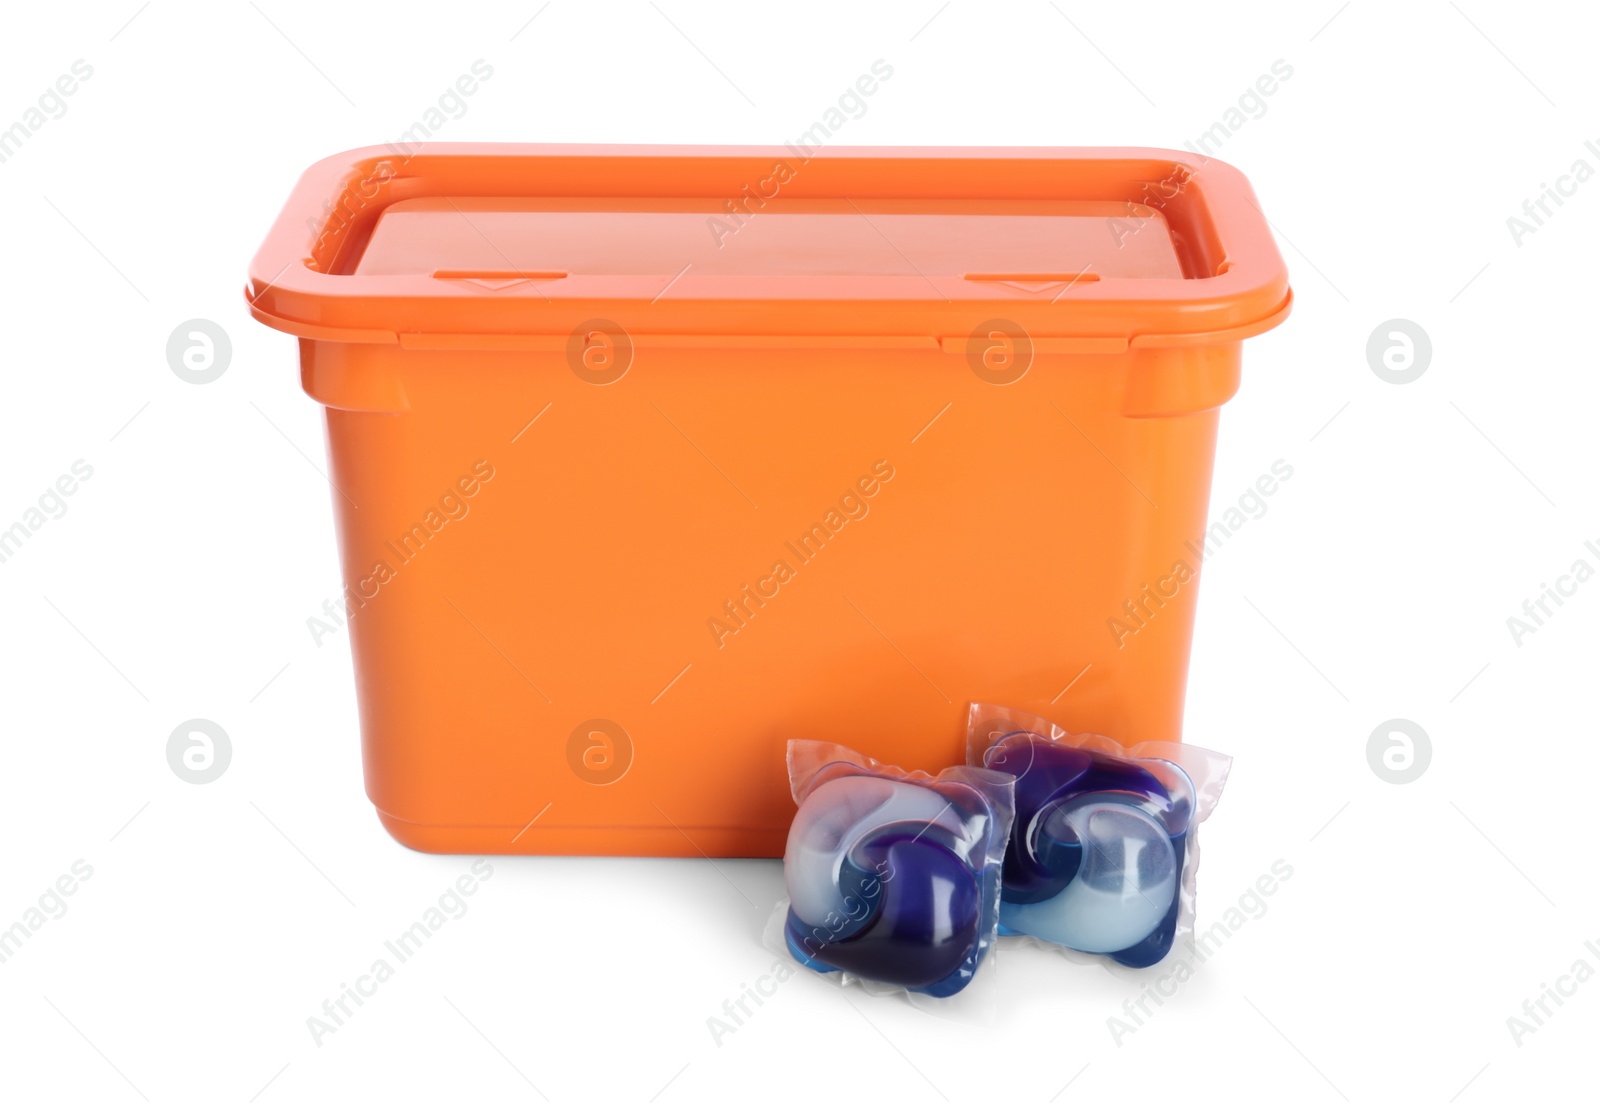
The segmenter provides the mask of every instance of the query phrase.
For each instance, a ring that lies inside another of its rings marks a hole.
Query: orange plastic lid
[[[1281,321],[1291,302],[1285,267],[1245,178],[1231,166],[1183,152],[1135,149],[849,149],[424,145],[409,152],[378,147],[329,158],[306,172],[252,264],[247,292],[254,315],[271,326],[306,337],[438,347],[540,348],[565,339],[576,327],[604,317],[642,340],[744,344],[834,338],[854,344],[949,348],[997,317],[1023,326],[1043,350],[1111,352],[1137,345],[1177,345],[1237,340]]]

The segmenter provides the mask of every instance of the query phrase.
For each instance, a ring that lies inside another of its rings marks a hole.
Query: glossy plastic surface
[[[845,971],[854,977],[903,987],[933,997],[951,996],[970,984],[997,931],[1000,870],[1010,819],[1010,780],[1003,774],[959,766],[930,777],[884,767],[837,746],[796,740],[788,757],[799,807],[788,837],[783,866],[790,899],[783,939],[797,960],[819,972]]]
[[[1179,913],[1179,888],[1186,836],[1195,804],[1194,785],[1177,765],[1161,760],[1136,761],[1058,742],[1026,730],[1006,736],[987,748],[982,765],[1016,775],[1016,811],[1004,873],[1000,915],[1002,933],[1030,935],[1085,952],[1108,954],[1129,965],[1146,965],[1161,958],[1170,946]]]
[[[1137,808],[1101,800],[1093,793],[1056,811],[1039,830],[1055,842],[1058,854],[1071,850],[1072,875],[1056,896],[1036,903],[1015,903],[1002,899],[1001,923],[1010,931],[1032,935],[1079,950],[1096,953],[1116,953],[1147,939],[1168,915],[1177,893],[1178,865],[1173,844],[1159,823]]]
[[[848,861],[859,872],[870,871],[873,865],[863,859],[859,849],[867,835],[879,836],[900,826],[913,836],[935,827],[955,837],[962,833],[960,817],[948,799],[925,787],[871,776],[852,776],[835,780],[813,792],[797,814],[789,834],[785,855],[786,883],[796,917],[802,925],[821,925],[834,913],[852,920],[861,910],[856,907],[851,883],[863,875],[844,876],[842,869]]]
[[[262,322],[299,336],[302,386],[325,407],[344,591],[319,618],[328,647],[348,631],[355,662],[368,795],[397,839],[428,851],[778,856],[788,829],[781,751],[787,738],[828,732],[906,766],[932,770],[961,758],[964,702],[998,697],[1102,732],[1178,740],[1218,409],[1238,387],[1241,339],[1278,323],[1289,308],[1286,274],[1247,184],[1230,166],[1163,150],[827,150],[801,160],[788,150],[423,145],[409,156],[374,148],[318,163],[304,176],[251,268],[249,307]],[[735,218],[726,206],[789,160],[781,190]]]

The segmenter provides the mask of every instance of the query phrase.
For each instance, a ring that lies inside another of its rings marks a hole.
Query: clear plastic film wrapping
[[[1230,757],[1188,744],[1154,741],[1125,746],[1103,735],[1069,732],[1041,717],[1000,706],[975,702],[968,711],[967,758],[969,765],[1000,771],[1014,778],[1014,817],[1005,861],[1000,914],[1001,934],[1028,936],[1041,942],[1137,969],[1155,965],[1193,934],[1195,917],[1198,828],[1219,801],[1231,764]]]
[[[1001,868],[1011,830],[1013,778],[1004,772],[957,765],[932,776],[889,766],[835,743],[795,740],[788,747],[789,778],[797,808],[784,859],[788,895],[769,926],[768,937],[814,971],[845,984],[860,983],[870,992],[906,992],[916,1003],[948,997],[965,990],[996,942]]]

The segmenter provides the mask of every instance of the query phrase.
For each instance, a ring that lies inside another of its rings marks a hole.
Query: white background
[[[0,170],[5,387],[0,400],[0,524],[15,522],[79,458],[94,474],[0,571],[6,753],[0,772],[0,927],[16,920],[79,859],[94,873],[0,970],[0,1096],[18,1100],[717,1099],[756,1094],[819,1099],[1535,1099],[1588,1083],[1600,984],[1584,983],[1518,1045],[1506,1023],[1600,939],[1593,841],[1599,581],[1588,582],[1519,647],[1505,621],[1600,541],[1596,503],[1594,266],[1600,180],[1589,181],[1518,245],[1505,221],[1581,157],[1598,170],[1593,13],[1572,4],[1087,4],[1081,3],[549,4],[13,4],[5,15],[0,127],[18,120],[77,58],[94,73]],[[1209,925],[1282,859],[1294,872],[1177,995],[1118,1041],[1107,1025],[1139,983],[1029,947],[1005,945],[991,967],[998,1012],[937,1015],[797,974],[720,1041],[707,1021],[775,968],[759,932],[782,887],[779,863],[498,858],[472,904],[319,1048],[305,1024],[471,864],[407,851],[384,835],[362,793],[352,672],[344,634],[315,647],[305,623],[338,588],[320,409],[299,390],[294,341],[248,319],[240,295],[246,265],[303,167],[331,152],[396,139],[478,58],[495,70],[441,140],[770,144],[798,137],[879,57],[895,70],[839,144],[1181,145],[1202,135],[1280,58],[1294,74],[1216,153],[1249,174],[1289,261],[1298,301],[1286,325],[1247,344],[1244,388],[1223,414],[1213,516],[1282,458],[1295,475],[1205,569],[1187,717],[1187,738],[1237,756],[1226,797],[1205,833],[1199,909]],[[194,317],[216,319],[232,337],[232,366],[212,385],[183,383],[166,364],[167,335]],[[167,734],[193,716],[224,726],[235,757],[218,782],[190,786],[167,767]],[[1416,383],[1380,381],[1364,351],[1375,327],[1398,316],[1427,329],[1434,357]],[[1368,736],[1397,716],[1427,730],[1432,760],[1417,781],[1394,785],[1368,765]]]

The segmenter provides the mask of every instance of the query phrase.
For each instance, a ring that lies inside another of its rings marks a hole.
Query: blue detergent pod
[[[868,922],[852,937],[821,947],[813,957],[834,968],[917,990],[937,989],[976,954],[981,925],[981,893],[975,873],[952,848],[925,835],[899,834],[872,837],[845,863],[854,877],[878,878],[882,897]]]
[[[1132,804],[1167,824],[1178,811],[1162,781],[1138,764],[1090,750],[1054,742],[1030,732],[1017,732],[1000,739],[985,753],[983,766],[1016,776],[1015,799],[1017,814],[1004,870],[1004,900],[1029,903],[1055,898],[1076,874],[1076,839],[1064,850],[1057,847],[1059,841],[1023,828],[1044,823],[1040,814],[1078,793],[1099,793],[1107,800]]]
[[[860,756],[855,761],[832,762],[806,780],[804,797],[790,831],[785,854],[785,880],[791,897],[784,928],[787,946],[799,961],[820,972],[841,971],[935,996],[948,996],[965,988],[995,936],[998,919],[1000,861],[1009,828],[1009,800],[1000,811],[985,791],[1001,790],[1009,799],[1009,780],[989,772],[956,767],[935,779],[874,772]],[[957,780],[962,773],[983,779],[979,786]]]
[[[997,739],[983,755],[984,766],[1016,774],[1016,811],[1004,874],[1000,912],[1002,934],[1027,934],[1084,952],[1107,954],[1129,966],[1145,966],[1160,960],[1171,947],[1180,913],[1179,895],[1187,835],[1196,802],[1194,787],[1184,770],[1164,760],[1133,760],[1055,741],[1029,731],[1018,731]]]
[[[1048,815],[1040,833],[1065,843],[1052,851],[1072,864],[1074,873],[1057,896],[1033,903],[1011,903],[1002,894],[1001,922],[1008,931],[1031,935],[1089,953],[1114,953],[1138,944],[1155,932],[1167,915],[1176,896],[1179,869],[1174,848],[1165,828],[1142,810],[1125,803],[1104,801],[1092,794],[1070,800]]]

